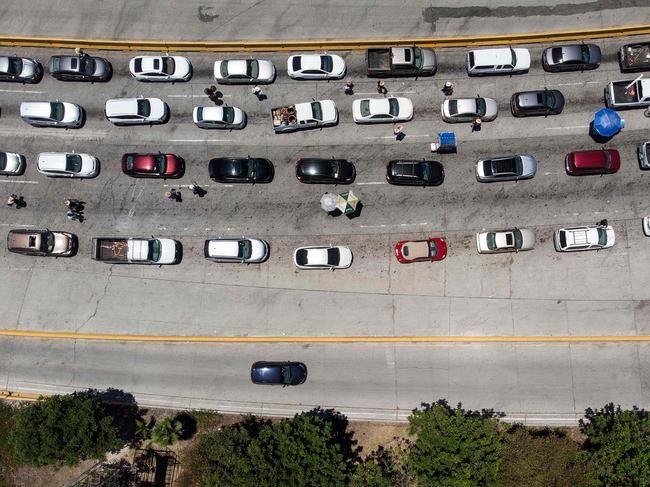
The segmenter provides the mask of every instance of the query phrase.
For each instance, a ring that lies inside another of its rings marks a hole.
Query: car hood
[[[174,76],[180,77],[184,77],[188,76],[191,70],[191,65],[189,61],[186,57],[180,56],[172,56],[175,64]]]
[[[159,264],[171,264],[175,262],[176,256],[177,242],[172,239],[160,238],[159,241],[161,245],[161,252],[160,257],[158,261]]]
[[[173,154],[165,154],[166,158],[166,164],[165,175],[174,175],[180,172],[184,169],[184,164],[182,159],[177,156]]]
[[[164,117],[166,110],[166,106],[164,102],[158,98],[148,98],[150,103],[151,111],[149,118],[152,119],[160,119]]]
[[[55,254],[61,254],[67,252],[71,249],[73,243],[73,239],[72,235],[67,233],[61,232],[51,232],[54,236],[54,247],[52,253]]]
[[[515,68],[516,70],[529,69],[531,60],[530,55],[528,49],[522,48],[516,48],[512,50],[514,50],[516,57],[516,63]]]
[[[433,49],[425,48],[421,49],[423,65],[422,66],[422,70],[426,70],[428,71],[433,70],[436,66],[436,57],[435,53]]]
[[[98,77],[103,77],[107,76],[110,70],[109,64],[107,60],[103,58],[99,57],[94,58],[95,63],[95,67],[94,71],[93,76]]]
[[[346,65],[344,59],[338,55],[330,54],[332,61],[332,73],[331,71],[332,76],[341,77],[345,75],[346,69]]]
[[[21,167],[22,163],[22,159],[20,155],[15,153],[6,153],[6,163],[4,171],[10,171],[15,172]]]
[[[64,102],[64,115],[62,123],[69,123],[78,121],[81,117],[81,109],[78,105],[70,103]]]
[[[321,109],[324,122],[329,122],[336,121],[338,116],[336,106],[333,100],[320,100]]]
[[[23,63],[21,72],[19,76],[27,78],[35,76],[38,70],[37,65],[34,61],[30,59],[22,58]]]
[[[536,174],[537,166],[537,162],[533,156],[529,155],[521,155],[522,169],[522,176],[533,176]]]
[[[249,239],[251,243],[251,255],[250,260],[260,260],[266,257],[268,249],[267,245],[264,241],[257,239]]]
[[[274,66],[272,62],[267,60],[258,60],[259,72],[258,79],[263,80],[269,80],[273,79],[275,74],[275,70]]]
[[[528,250],[533,249],[535,242],[535,232],[531,229],[524,228],[519,230],[522,236],[522,246],[521,250]]]
[[[486,109],[485,114],[483,118],[486,119],[492,119],[496,117],[497,115],[498,110],[498,106],[497,102],[493,99],[489,98],[484,98]]]
[[[351,266],[353,256],[351,251],[349,247],[343,246],[338,247],[340,255],[339,266],[345,268]]]

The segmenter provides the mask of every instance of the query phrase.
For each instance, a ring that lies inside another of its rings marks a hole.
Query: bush
[[[151,438],[152,442],[164,447],[170,446],[180,439],[183,433],[183,424],[176,418],[167,417],[156,422],[151,430]]]
[[[16,466],[14,460],[14,454],[12,446],[8,440],[9,436],[14,424],[14,419],[17,412],[17,408],[5,401],[0,401],[0,487],[8,487],[14,484],[10,479],[12,473]]]
[[[408,487],[412,485],[412,480],[409,475],[407,465],[407,459],[409,444],[406,439],[398,445],[391,448],[385,448],[381,445],[364,460],[358,463],[352,477],[351,487]]]
[[[73,466],[86,459],[102,459],[107,452],[117,451],[122,445],[112,418],[106,414],[103,402],[92,394],[83,392],[50,397],[20,408],[15,418],[15,425],[10,435],[9,440],[15,452],[16,461],[35,466],[53,465],[58,467],[64,465]]]
[[[486,486],[497,485],[503,443],[500,424],[495,413],[491,410],[475,411],[464,411],[459,403],[456,408],[451,408],[446,400],[440,400],[433,404],[422,404],[422,409],[415,409],[409,417],[408,433],[417,436],[410,450],[408,461],[410,469],[420,485],[468,486],[475,485]]]

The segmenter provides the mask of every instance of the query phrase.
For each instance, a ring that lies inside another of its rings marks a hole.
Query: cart
[[[456,153],[457,143],[455,132],[443,132],[438,134],[438,142],[431,142],[431,151],[439,153]]]

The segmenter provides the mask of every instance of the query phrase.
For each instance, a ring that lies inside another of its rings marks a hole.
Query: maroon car
[[[578,151],[567,154],[565,158],[565,168],[568,175],[575,175],[611,174],[618,171],[620,167],[620,156],[618,151],[614,149],[600,149],[596,150]]]
[[[160,153],[150,154],[127,153],[122,156],[122,169],[125,174],[134,177],[178,178],[182,176],[184,172],[184,160],[178,156],[173,154],[164,154]]]

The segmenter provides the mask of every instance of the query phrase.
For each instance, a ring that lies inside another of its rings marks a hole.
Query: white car
[[[83,123],[83,110],[78,104],[56,101],[52,102],[22,102],[20,106],[20,115],[23,120],[33,126],[71,128],[79,128]]]
[[[105,115],[108,120],[116,125],[130,125],[151,124],[164,123],[169,115],[169,110],[167,104],[158,98],[131,98],[111,99],[106,101],[105,108]]]
[[[598,250],[611,247],[615,244],[615,233],[611,225],[596,224],[598,225],[589,225],[577,227],[563,228],[556,231],[554,235],[554,242],[556,250],[560,252],[591,250]]]
[[[192,66],[190,62],[186,57],[178,56],[166,56],[138,56],[131,59],[129,63],[129,69],[131,76],[137,80],[144,81],[188,81],[192,75]]]
[[[341,56],[328,54],[301,54],[290,56],[287,61],[287,71],[290,78],[297,79],[340,79],[346,74],[346,67],[345,62]]]
[[[356,123],[389,123],[401,121],[408,121],[412,119],[413,113],[413,106],[410,99],[401,97],[390,97],[388,98],[360,99],[353,101],[353,118]]]
[[[248,59],[246,60],[228,60],[216,61],[214,65],[214,76],[217,81],[222,84],[244,84],[248,83],[263,84],[273,83],[276,73],[275,68],[272,62],[267,60]]]
[[[40,173],[53,177],[64,177],[91,178],[97,176],[99,172],[99,162],[94,156],[85,153],[47,152],[45,153],[40,153],[38,159],[37,168]]]
[[[476,239],[477,241],[477,249],[479,254],[486,253],[517,252],[534,249],[535,239],[535,234],[533,230],[529,229],[521,229],[515,228],[509,230],[493,231],[477,233]]]
[[[26,161],[24,156],[20,154],[7,152],[0,152],[0,175],[20,175],[24,173],[26,165]]]
[[[300,247],[295,250],[293,256],[294,264],[301,269],[342,269],[350,267],[352,260],[352,251],[346,246],[333,246],[314,246]]]
[[[204,246],[204,254],[206,258],[218,262],[249,263],[260,263],[266,260],[269,254],[269,246],[266,241],[259,239],[250,239],[242,237],[237,239],[214,239],[206,240]]]
[[[441,106],[441,111],[443,120],[450,123],[461,122],[471,122],[478,118],[484,122],[493,121],[497,116],[498,106],[496,101],[490,98],[474,97],[476,98],[468,98],[448,99],[443,102]]]
[[[519,74],[528,72],[530,65],[530,54],[527,48],[519,48],[505,47],[503,48],[490,48],[474,50],[469,51],[467,55],[467,71],[470,76],[476,76],[500,74]]]
[[[241,129],[245,127],[247,122],[247,115],[240,108],[227,106],[209,106],[205,107],[194,107],[193,112],[193,120],[196,125],[201,128]]]

